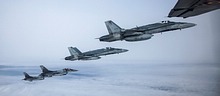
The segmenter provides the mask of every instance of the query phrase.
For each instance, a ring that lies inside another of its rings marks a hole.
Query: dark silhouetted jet
[[[193,16],[195,16],[205,13],[215,10],[220,8],[220,0],[178,0],[177,4],[175,6],[170,12],[168,16],[169,17],[181,17],[185,18]]]

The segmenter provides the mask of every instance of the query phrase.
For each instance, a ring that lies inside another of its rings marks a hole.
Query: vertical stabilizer
[[[40,67],[43,73],[49,72],[51,70],[49,70],[45,67],[42,65],[40,65]]]
[[[23,73],[25,77],[26,78],[32,77],[30,76],[25,72],[23,72]]]
[[[81,50],[80,52],[76,47],[68,47],[69,51],[71,55],[72,56],[76,56],[76,57],[82,54]]]
[[[112,21],[110,20],[108,21],[106,21],[105,24],[108,30],[109,34],[116,33],[117,32],[121,32],[122,28],[121,28],[116,24]]]

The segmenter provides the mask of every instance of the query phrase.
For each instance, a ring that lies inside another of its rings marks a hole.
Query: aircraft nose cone
[[[187,23],[186,25],[187,29],[189,27],[193,27],[197,25],[193,23]]]
[[[75,69],[71,69],[70,71],[74,72],[75,71],[79,71]]]
[[[190,23],[189,26],[192,27],[197,25],[193,23]]]
[[[127,49],[123,49],[122,52],[127,52],[128,50]]]
[[[77,70],[72,70],[75,71],[79,71]]]
[[[79,70],[74,69],[66,68],[64,69],[70,72],[74,72]]]

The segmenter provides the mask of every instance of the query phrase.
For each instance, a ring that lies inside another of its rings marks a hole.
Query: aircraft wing
[[[220,8],[220,0],[178,0],[177,4],[174,7],[170,12],[168,16],[169,17],[181,17],[185,18],[198,15],[211,11],[215,10]]]

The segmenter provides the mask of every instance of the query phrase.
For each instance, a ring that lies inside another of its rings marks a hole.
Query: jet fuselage
[[[156,23],[147,25],[134,28],[130,29],[124,29],[118,32],[111,33],[107,35],[105,35],[99,38],[100,41],[107,42],[111,42],[120,40],[131,41],[138,41],[147,40],[154,36],[153,34],[158,33],[166,32],[174,30],[182,29],[192,27],[196,25],[197,24],[182,22],[177,22],[163,21],[160,23]],[[110,22],[109,20],[108,22]]]
[[[82,53],[79,54],[74,56],[74,54],[70,54],[72,55],[70,56],[65,57],[65,60],[71,60],[69,61],[80,60],[96,60],[102,58],[99,56],[103,56],[113,54],[117,54],[129,51],[125,49],[114,48],[108,47],[104,48],[95,50]],[[70,52],[72,52],[70,51],[75,49],[73,47],[71,50],[71,47],[69,48]],[[76,53],[77,52],[73,52],[71,53]]]
[[[40,75],[44,77],[49,77],[56,76],[60,76],[68,74],[68,72],[71,72],[78,71],[78,70],[67,68],[65,68],[61,70],[51,71],[47,69],[47,68],[42,65],[40,67],[42,71],[42,73]]]

